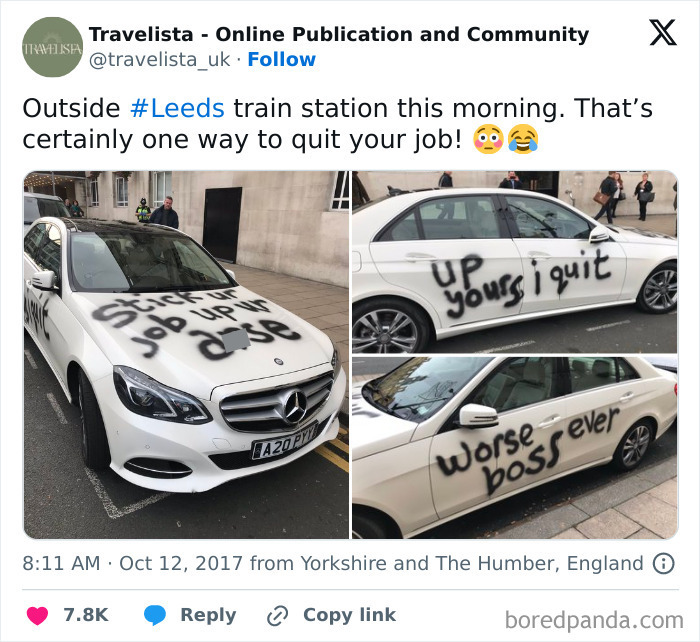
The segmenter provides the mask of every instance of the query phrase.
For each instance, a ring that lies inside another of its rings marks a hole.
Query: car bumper
[[[313,417],[287,432],[279,433],[235,431],[225,422],[216,403],[203,402],[214,419],[202,425],[189,425],[146,418],[130,412],[118,398],[111,375],[93,383],[105,426],[111,453],[111,468],[123,478],[137,485],[154,490],[176,492],[199,492],[208,490],[228,481],[279,467],[298,459],[321,444],[336,437],[339,429],[338,413],[345,393],[347,377],[341,368],[327,399]],[[254,442],[290,435],[317,421],[318,425],[316,436],[303,446],[272,459],[252,460],[250,453]]]

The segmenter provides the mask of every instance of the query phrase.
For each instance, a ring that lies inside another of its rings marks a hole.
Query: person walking
[[[149,222],[151,211],[147,204],[146,198],[142,198],[139,205],[136,209],[136,217],[139,222]]]
[[[442,175],[439,180],[438,185],[439,188],[453,188],[452,171],[444,171]]]
[[[616,208],[621,196],[623,192],[623,182],[621,176],[619,172],[615,172],[614,176],[617,186],[617,188],[611,200],[611,217],[614,218],[616,217]]]
[[[172,227],[170,228],[178,229],[179,225],[179,218],[177,212],[172,208],[173,200],[171,196],[166,196],[162,206],[153,211],[149,219],[149,223],[162,225]]]
[[[634,194],[637,198],[639,202],[639,214],[640,212],[639,220],[646,221],[647,205],[653,199],[653,195],[651,195],[653,188],[653,184],[648,179],[648,174],[643,172],[642,179],[636,186]]]
[[[607,176],[602,182],[599,188],[600,193],[608,198],[601,208],[597,215],[595,216],[595,220],[599,220],[605,213],[609,224],[612,224],[611,207],[611,200],[617,189],[617,184],[614,178],[616,172],[610,171]]]

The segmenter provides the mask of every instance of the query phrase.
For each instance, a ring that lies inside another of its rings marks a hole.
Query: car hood
[[[352,456],[355,460],[409,443],[418,424],[394,416],[386,413],[369,404],[362,396],[362,385],[353,388],[352,393]]]
[[[613,225],[608,227],[615,233],[615,239],[627,243],[636,243],[662,245],[677,246],[677,239],[668,235],[647,230],[631,227]]]
[[[69,304],[74,315],[112,364],[132,367],[164,384],[204,399],[210,399],[214,387],[287,374],[330,362],[333,350],[330,339],[313,326],[269,301],[242,287],[223,290],[147,293],[97,293],[73,292]],[[245,329],[251,342],[249,347],[227,353],[220,334],[234,329]]]

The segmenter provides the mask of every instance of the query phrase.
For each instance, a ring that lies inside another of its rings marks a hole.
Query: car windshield
[[[176,291],[214,289],[236,285],[232,278],[191,239],[184,236],[136,229],[127,231],[107,230],[103,231],[70,233],[70,262],[73,286],[80,291],[141,292]]]
[[[484,368],[494,358],[490,357],[474,357],[466,359],[462,357],[421,357],[411,359],[383,377],[368,383],[362,389],[363,397],[376,408],[406,420],[420,422],[435,414]]]

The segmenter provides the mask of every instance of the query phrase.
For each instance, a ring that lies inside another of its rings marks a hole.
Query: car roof
[[[54,195],[39,193],[24,192],[24,197],[30,197],[46,199],[51,200],[56,200],[62,202],[64,199]]]
[[[38,221],[49,222],[62,222],[66,227],[69,232],[95,232],[100,231],[123,232],[130,232],[137,229],[140,232],[158,234],[171,234],[181,236],[187,236],[178,230],[167,226],[131,221],[95,219],[90,218],[44,217]]]

